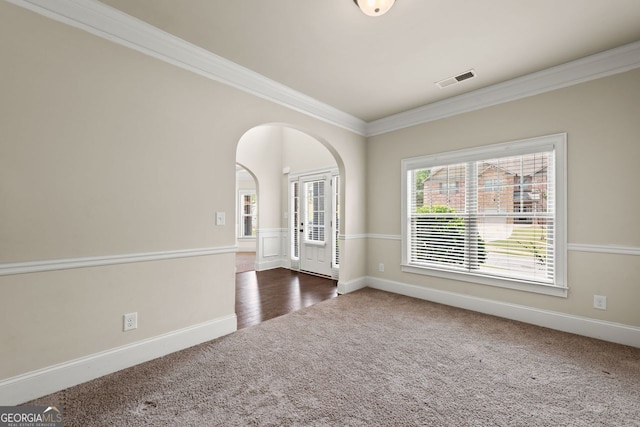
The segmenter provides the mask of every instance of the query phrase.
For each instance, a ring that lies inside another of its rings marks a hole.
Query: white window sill
[[[439,270],[431,268],[408,265],[402,265],[402,271],[409,273],[432,276],[486,285],[518,290],[547,295],[567,298],[568,288],[559,286],[542,284],[513,279],[505,279],[484,275],[465,272],[458,272]]]

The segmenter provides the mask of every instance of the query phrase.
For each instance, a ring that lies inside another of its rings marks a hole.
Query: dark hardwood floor
[[[317,303],[337,296],[337,281],[297,272],[282,268],[258,272],[254,271],[236,273],[236,310],[238,329],[244,328],[258,324],[264,321]]]

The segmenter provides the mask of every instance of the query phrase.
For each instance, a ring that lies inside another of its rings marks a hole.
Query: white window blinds
[[[333,266],[337,268],[339,267],[340,249],[339,240],[340,218],[340,177],[334,175],[332,184],[334,205],[333,212],[333,234],[334,242],[332,256],[333,262]]]
[[[564,229],[558,237],[558,221],[564,214],[558,211],[557,187],[559,182],[557,156],[559,149],[564,159],[564,134],[535,139],[402,161],[406,196],[404,209],[405,215],[403,264],[410,267],[455,272],[471,275],[521,281],[540,285],[563,286],[564,265],[559,265],[564,247],[557,244],[564,239]]]
[[[305,183],[306,199],[306,233],[305,240],[311,242],[325,242],[325,180],[317,180]]]
[[[301,227],[300,222],[300,208],[299,185],[299,181],[293,181],[291,184],[291,225],[291,246],[292,244],[291,253],[292,259],[298,260],[300,247],[299,242],[299,227]]]

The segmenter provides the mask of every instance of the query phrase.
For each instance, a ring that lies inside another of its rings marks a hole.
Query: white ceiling
[[[508,80],[629,43],[640,40],[640,0],[397,0],[392,10],[382,17],[374,18],[363,15],[350,0],[103,0],[102,2],[183,39],[323,102],[368,122],[420,106]],[[474,68],[478,77],[444,89],[434,86],[436,81],[461,73]]]

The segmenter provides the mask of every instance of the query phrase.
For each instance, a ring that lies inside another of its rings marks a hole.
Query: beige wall
[[[337,163],[331,152],[319,141],[304,132],[278,124],[259,126],[250,130],[242,136],[237,148],[237,162],[247,168],[256,176],[258,183],[258,221],[260,229],[278,229],[287,230],[289,226],[288,218],[289,204],[289,179],[291,175],[321,170],[328,170],[337,169]],[[285,257],[289,255],[289,245],[284,243],[280,253]],[[359,259],[354,261],[364,266],[364,260]],[[283,240],[288,241],[287,233],[283,234]],[[284,173],[284,167],[290,172]]]
[[[352,133],[202,77],[12,5],[0,1],[0,201],[0,263],[5,263],[235,246],[235,169],[237,144],[246,132],[260,125],[276,123],[299,130],[325,145],[336,158],[342,179],[342,256],[340,280],[346,282],[368,275],[411,284],[632,325],[640,326],[637,303],[640,299],[640,264],[635,256],[568,252],[569,295],[566,299],[408,274],[400,272],[400,241],[362,238],[365,233],[400,235],[400,162],[402,158],[561,132],[568,132],[569,243],[640,247],[640,229],[635,221],[640,204],[637,182],[631,175],[640,156],[639,70],[438,121],[366,139]],[[222,317],[234,313],[234,278],[233,253],[208,256],[25,274],[0,276],[0,380]],[[122,333],[122,314],[138,311],[139,329]],[[593,293],[608,296],[608,311],[592,309]],[[215,211],[227,212],[227,225],[215,227]],[[385,263],[385,273],[376,271],[379,262]],[[273,228],[282,226],[274,217]]]
[[[278,126],[260,126],[250,130],[242,136],[237,148],[237,162],[245,167],[256,176],[258,188],[258,228],[263,229],[280,228],[281,219],[282,179],[282,128]]]
[[[283,167],[290,167],[290,174],[296,174],[327,169],[337,168],[336,160],[326,147],[319,142],[308,135],[295,129],[287,128],[283,128],[283,157],[282,161]]]
[[[235,254],[187,258],[37,273],[0,277],[0,312],[3,316],[0,334],[0,379],[111,349],[193,325],[234,314],[233,269]],[[138,312],[139,329],[126,333],[122,333],[122,314]]]
[[[327,148],[314,138],[298,130],[279,125],[264,125],[252,129],[243,135],[237,147],[237,162],[245,167],[255,175],[258,181],[259,193],[259,228],[288,228],[288,223],[284,215],[288,210],[288,191],[289,175],[324,169],[333,169],[337,168],[336,160]],[[287,175],[282,171],[285,166],[289,171]]]
[[[568,240],[570,244],[614,245],[640,248],[640,228],[637,221],[637,213],[640,208],[640,192],[634,175],[640,155],[640,122],[637,115],[640,110],[640,69],[544,94],[373,137],[368,142],[368,173],[367,194],[368,232],[374,234],[401,235],[400,162],[404,158],[563,132],[568,135]],[[570,251],[568,255],[568,298],[559,298],[400,272],[401,243],[396,240],[370,239],[367,274],[385,279],[485,298],[636,326],[640,326],[640,311],[637,306],[640,296],[640,263],[637,256],[589,253]],[[608,311],[595,310],[593,306],[593,294],[608,296]],[[377,265],[385,262],[385,273],[379,273]]]
[[[332,153],[321,143],[310,136],[295,129],[287,128],[283,128],[283,139],[282,166],[289,170],[288,174],[283,174],[282,185],[282,192],[283,196],[282,203],[282,219],[281,228],[289,228],[289,218],[283,214],[289,212],[289,195],[290,177],[297,174],[303,174],[309,172],[338,169],[338,165]],[[362,265],[362,261],[356,261]]]
[[[236,145],[246,131],[264,123],[285,123],[327,141],[340,156],[347,174],[355,178],[344,197],[361,198],[364,183],[365,139],[352,133],[218,83],[15,6],[0,1],[0,55],[2,59],[0,94],[0,263],[22,262],[235,246],[235,179]],[[4,327],[0,330],[0,380],[228,315],[234,312],[234,274],[233,253],[209,256],[58,271],[0,276],[0,313]],[[346,232],[362,232],[363,211],[346,212]],[[122,333],[122,314],[134,311],[139,313],[139,328],[134,332]],[[215,211],[227,212],[226,226],[215,226]],[[364,271],[364,263],[352,269]]]

